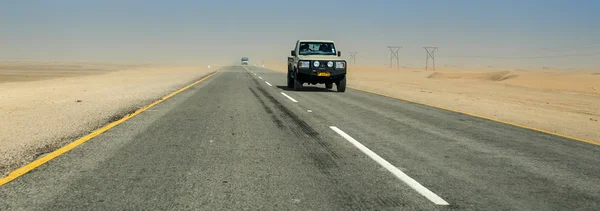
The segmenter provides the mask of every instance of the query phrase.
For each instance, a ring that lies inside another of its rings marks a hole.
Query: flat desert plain
[[[376,92],[416,102],[437,106],[483,116],[558,133],[600,143],[600,70],[583,70],[546,68],[528,69],[481,67],[437,67],[436,71],[428,70],[421,68],[404,68],[396,69],[381,67],[349,65],[348,74],[348,87]],[[264,67],[281,72],[287,71],[287,66],[285,62],[267,62]]]
[[[122,65],[94,63],[54,62],[6,62],[0,62],[0,174],[5,175],[11,171],[84,135],[126,114],[142,107],[216,70],[218,67],[209,68],[205,65],[187,66]],[[559,133],[600,143],[600,70],[527,69],[450,67],[438,67],[436,71],[427,71],[420,68],[408,68],[394,69],[381,67],[349,65],[348,87],[377,92],[412,101],[443,107]],[[286,62],[265,62],[265,68],[281,72],[287,72]]]
[[[122,116],[146,105],[216,70],[203,65],[191,66],[116,65],[112,64],[60,62],[5,61],[0,63],[0,175],[5,175],[11,171],[84,135]]]

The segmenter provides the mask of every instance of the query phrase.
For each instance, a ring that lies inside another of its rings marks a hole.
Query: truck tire
[[[346,88],[346,79],[345,77],[341,79],[336,83],[337,91],[340,92],[345,92]]]
[[[293,89],[295,90],[293,91],[298,91],[302,90],[303,83],[299,80],[297,74],[295,78],[294,76],[293,82],[294,82],[293,86],[294,85]]]
[[[288,72],[287,77],[287,87],[291,89],[295,88],[294,87],[294,80],[291,76],[291,72]]]
[[[333,82],[327,82],[329,83],[325,83],[326,90],[327,89],[332,89],[333,87]]]

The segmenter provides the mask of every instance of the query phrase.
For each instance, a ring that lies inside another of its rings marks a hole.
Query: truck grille
[[[328,62],[330,61],[326,61],[318,60],[320,64],[319,65],[319,66],[315,68],[318,68],[320,70],[332,70],[336,67],[335,66],[331,68],[327,67],[327,62]],[[311,64],[311,66],[313,62],[314,64],[314,61],[312,61]]]

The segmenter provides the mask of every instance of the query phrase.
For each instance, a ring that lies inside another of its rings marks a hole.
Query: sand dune
[[[494,82],[498,82],[502,84],[509,85],[518,86],[543,90],[565,91],[587,93],[600,93],[600,76],[593,73],[590,74],[586,73],[527,73],[511,71],[501,71],[497,72],[469,73],[436,72],[427,77],[430,79],[469,79],[489,81]]]
[[[545,74],[525,73],[520,73],[518,78],[511,80],[503,81],[502,84],[538,89],[554,91],[561,91],[586,93],[600,94],[600,75],[591,75],[588,73],[549,73]]]
[[[494,118],[542,129],[600,142],[600,75],[596,74],[599,70],[571,71],[552,69],[536,69],[518,70],[511,68],[442,67],[437,72],[414,68],[395,69],[379,67],[349,65],[348,80],[348,86],[386,94],[417,102],[426,103]],[[265,67],[282,72],[287,71],[287,65],[283,62],[266,62]]]
[[[480,80],[497,81],[501,81],[506,80],[520,76],[517,74],[511,74],[511,71],[498,71],[500,72],[480,73],[448,73],[436,72],[428,76],[427,78],[434,79],[475,79]]]

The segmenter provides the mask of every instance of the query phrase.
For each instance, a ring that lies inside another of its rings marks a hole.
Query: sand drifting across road
[[[216,68],[209,69],[205,66],[152,66],[80,64],[65,65],[39,64],[28,65],[22,64],[0,64],[0,123],[0,173],[4,175],[44,154],[52,151],[100,127],[117,118],[144,106],[171,92],[176,90],[216,70]]]
[[[384,94],[412,101],[434,105],[493,118],[585,139],[600,143],[600,75],[598,70],[557,70],[541,68],[537,69],[481,68],[439,68],[436,72],[413,68],[394,69],[379,67],[350,65],[348,71],[348,86]],[[281,72],[287,71],[287,65],[283,62],[267,62],[264,67]]]

